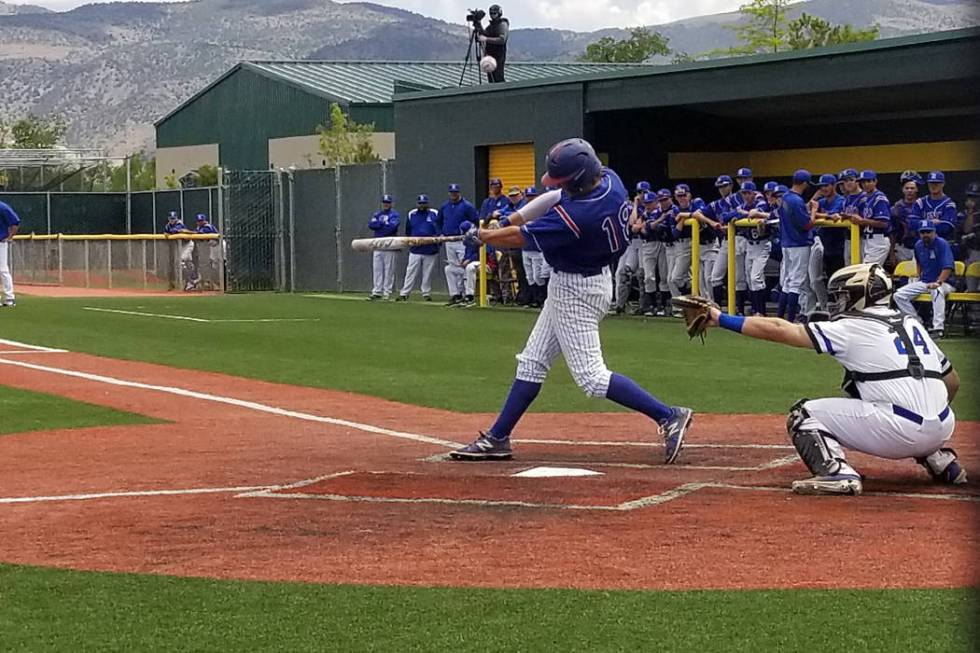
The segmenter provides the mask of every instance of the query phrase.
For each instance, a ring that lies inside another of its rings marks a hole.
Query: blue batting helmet
[[[574,194],[582,192],[586,184],[592,181],[601,172],[602,164],[591,145],[582,138],[571,138],[559,142],[550,149],[546,157],[546,171],[541,180],[542,184],[546,186],[560,186],[570,193]]]

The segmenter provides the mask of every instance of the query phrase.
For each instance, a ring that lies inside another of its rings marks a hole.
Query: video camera
[[[469,12],[466,16],[466,21],[471,23],[478,24],[486,17],[486,13],[483,9],[475,9],[469,10]]]

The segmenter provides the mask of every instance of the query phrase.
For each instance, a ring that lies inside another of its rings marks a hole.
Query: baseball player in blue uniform
[[[0,201],[0,307],[12,307],[16,305],[12,274],[10,270],[9,261],[10,246],[12,239],[17,233],[21,220],[12,207]]]
[[[373,301],[381,299],[388,300],[392,294],[395,280],[394,267],[396,252],[392,251],[373,251],[373,286],[371,295],[369,299]],[[397,236],[400,220],[400,215],[393,207],[393,197],[389,194],[384,194],[381,199],[381,209],[373,214],[368,224],[368,228],[372,231],[375,238]]]
[[[877,189],[877,176],[874,170],[863,170],[858,179],[864,194],[858,204],[858,215],[850,219],[862,228],[862,262],[882,265],[887,260],[891,247],[891,243],[888,236],[892,232],[891,211],[891,205],[884,193]]]
[[[792,187],[782,195],[779,210],[780,244],[783,251],[785,278],[778,308],[777,317],[784,317],[791,322],[795,321],[800,309],[800,293],[805,290],[812,239],[810,212],[802,195],[811,182],[812,176],[807,170],[801,169],[794,172],[792,180]]]
[[[529,301],[528,306],[534,308],[541,308],[546,300],[548,284],[552,271],[543,254],[534,242],[529,239],[522,250],[522,260],[528,284]],[[524,197],[516,208],[518,212],[530,201],[539,195],[538,189],[532,186],[525,189]]]
[[[692,227],[683,223],[691,218],[697,210],[704,208],[705,204],[701,198],[692,198],[689,185],[682,183],[675,186],[674,195],[676,202],[673,210],[675,222],[674,226],[675,241],[668,247],[667,254],[669,269],[668,283],[672,296],[684,295],[684,290],[691,286],[691,271],[692,247],[691,243]]]
[[[931,295],[933,314],[933,326],[928,332],[933,339],[938,339],[943,336],[946,296],[954,289],[948,282],[955,269],[952,249],[948,242],[937,235],[935,225],[930,221],[924,220],[917,223],[920,239],[915,246],[915,258],[920,280],[911,282],[897,290],[894,295],[895,306],[907,315],[918,316],[912,302],[919,295],[924,293]]]
[[[175,241],[168,242],[169,261],[168,270],[168,289],[173,290],[177,288],[178,281],[177,266],[177,261],[188,280],[194,277],[189,276],[185,260],[192,261],[193,257],[193,243],[189,241]],[[168,235],[175,235],[189,232],[177,211],[173,210],[168,213],[167,222],[164,226],[164,233]]]
[[[748,289],[753,313],[757,315],[766,315],[766,285],[765,272],[772,250],[772,243],[764,221],[770,219],[770,207],[763,194],[759,193],[754,182],[747,181],[742,183],[739,191],[742,198],[741,204],[736,210],[735,219],[747,218],[763,220],[760,224],[750,227],[736,227],[736,236],[744,242],[744,275]],[[737,314],[742,314],[743,301],[736,297]]]
[[[714,184],[719,193],[719,198],[711,202],[699,213],[702,218],[718,224],[717,235],[720,241],[713,267],[709,271],[711,293],[715,302],[722,306],[726,301],[727,293],[724,284],[728,270],[728,253],[727,230],[725,226],[731,220],[737,218],[737,210],[742,204],[739,193],[733,193],[733,181],[729,175],[720,175]],[[736,275],[736,304],[739,308],[744,305],[744,295],[747,288],[745,276],[745,241],[737,237],[735,251],[736,261],[735,265]],[[729,312],[735,310],[729,306]]]
[[[896,201],[891,207],[892,221],[895,229],[893,236],[895,259],[899,262],[907,260],[912,260],[914,247],[918,239],[918,233],[911,224],[911,213],[919,197],[919,185],[925,183],[916,171],[909,170],[902,173],[900,178],[902,194],[902,198]]]
[[[810,283],[821,310],[826,310],[828,298],[827,291],[827,280],[838,270],[844,267],[845,228],[820,227],[815,229],[815,242],[811,252],[811,259],[809,267]],[[816,192],[808,205],[812,221],[821,220],[834,220],[843,208],[844,198],[837,193],[837,180],[835,175],[827,173],[820,176]]]
[[[640,260],[641,239],[630,231],[628,244],[625,252],[620,257],[616,268],[615,281],[615,311],[621,313],[625,309],[630,293],[631,280],[635,276],[639,276],[641,292],[644,288]],[[641,181],[636,184],[636,189],[633,200],[638,203],[646,192],[650,190],[650,183],[646,181]]]
[[[404,284],[396,301],[407,301],[421,270],[421,280],[420,287],[424,301],[431,301],[431,286],[432,274],[438,257],[439,245],[433,244],[410,247],[409,256]],[[427,195],[422,194],[417,197],[417,207],[409,212],[406,223],[406,236],[422,237],[439,235],[440,231],[437,212],[429,207],[429,199]]]
[[[841,193],[844,201],[840,214],[834,217],[839,220],[853,221],[861,213],[860,206],[865,194],[861,189],[858,180],[859,173],[853,168],[846,168],[839,176],[841,187]],[[848,267],[851,263],[851,250],[849,243],[851,236],[850,229],[843,229],[845,242],[844,251],[844,264]]]
[[[673,240],[673,207],[672,194],[669,189],[663,188],[656,192],[645,195],[644,223],[632,228],[638,234],[643,242],[641,249],[641,264],[644,274],[644,288],[646,299],[643,314],[649,316],[665,316],[670,314],[670,293],[668,283],[669,270],[667,255],[667,244]],[[650,203],[651,198],[656,201],[655,205]]]
[[[449,199],[438,210],[438,221],[441,226],[442,236],[457,236],[461,234],[460,224],[466,220],[474,224],[479,216],[474,205],[462,197],[459,184],[451,182],[448,186]],[[446,242],[445,246],[447,266],[457,266],[462,261],[465,249],[461,242]],[[462,289],[449,284],[450,297],[449,306],[462,301]],[[450,278],[447,274],[447,285]]]
[[[195,247],[201,247],[207,252],[208,264],[208,277],[205,282],[205,286],[213,290],[217,287],[217,276],[219,272],[223,258],[223,247],[220,239],[203,241],[195,241]],[[201,234],[219,234],[218,230],[209,220],[207,215],[203,213],[196,214],[196,233]],[[195,287],[201,283],[201,278],[199,273]]]
[[[480,245],[471,243],[464,246],[464,255],[458,263],[447,263],[446,269],[447,281],[452,277],[451,286],[459,285],[463,288],[464,296],[462,300],[453,305],[461,307],[467,307],[475,304],[476,282],[479,269]],[[491,271],[491,262],[496,260],[496,251],[492,246],[486,246],[487,272]],[[470,221],[463,221],[459,227],[465,231],[470,230],[475,224]]]
[[[614,171],[603,167],[590,144],[576,137],[558,143],[549,150],[542,184],[560,186],[560,190],[547,192],[508,218],[511,224],[495,230],[473,228],[467,235],[468,242],[508,247],[522,246],[528,239],[534,240],[553,269],[551,291],[523,351],[518,356],[517,374],[503,408],[493,425],[469,445],[451,453],[451,458],[463,460],[509,459],[512,455],[509,435],[538,394],[555,358],[561,353],[577,385],[590,396],[606,398],[644,414],[659,424],[664,440],[666,464],[675,461],[693,417],[693,410],[665,405],[627,377],[611,372],[604,363],[598,326],[612,303],[612,286],[609,268],[628,246],[627,224],[630,208],[626,189]]]
[[[488,196],[482,203],[479,212],[479,217],[485,224],[494,218],[498,220],[504,215],[509,204],[508,200],[502,193],[503,186],[501,178],[492,178],[489,183],[489,192]]]
[[[923,222],[930,222],[936,231],[938,237],[948,240],[954,237],[958,221],[958,216],[955,202],[944,193],[945,177],[943,171],[931,171],[927,176],[926,180],[929,192],[927,196],[917,199],[909,215],[910,224],[916,231]]]

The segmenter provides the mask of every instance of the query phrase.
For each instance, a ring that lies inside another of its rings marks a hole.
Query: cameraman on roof
[[[488,80],[492,83],[505,82],[504,71],[509,25],[509,20],[503,17],[501,7],[495,3],[488,8],[490,20],[486,28],[482,27],[482,20],[473,22],[477,33],[477,38],[484,47],[485,55],[493,57],[497,64],[496,69],[488,74]]]

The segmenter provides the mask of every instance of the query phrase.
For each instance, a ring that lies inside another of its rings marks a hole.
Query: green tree
[[[602,63],[641,63],[653,56],[658,55],[666,56],[670,54],[671,50],[668,45],[668,39],[659,33],[642,27],[630,29],[630,38],[619,40],[606,36],[588,45],[584,54],[578,57],[578,61]]]
[[[332,103],[330,109],[330,119],[328,125],[320,125],[316,128],[319,135],[319,147],[321,155],[327,160],[330,165],[368,163],[381,160],[373,148],[371,136],[374,132],[374,123],[360,124],[349,118],[337,103]]]
[[[198,186],[201,187],[217,186],[218,182],[218,170],[216,166],[205,164],[198,168],[195,172],[198,178]]]
[[[33,114],[28,115],[7,125],[0,126],[0,147],[19,149],[42,149],[54,147],[61,141],[67,130],[67,124],[61,116],[54,116],[40,117]]]
[[[155,159],[142,151],[129,156],[129,163],[130,185],[131,190],[136,191],[153,190],[156,185],[156,166]],[[113,167],[111,173],[110,187],[113,192],[125,191],[127,187],[126,181],[127,167],[125,161],[119,165]]]
[[[855,42],[870,41],[876,39],[879,35],[880,30],[878,26],[874,25],[866,29],[857,29],[848,24],[840,25],[834,25],[824,19],[804,13],[788,24],[785,39],[788,49],[797,50]]]

